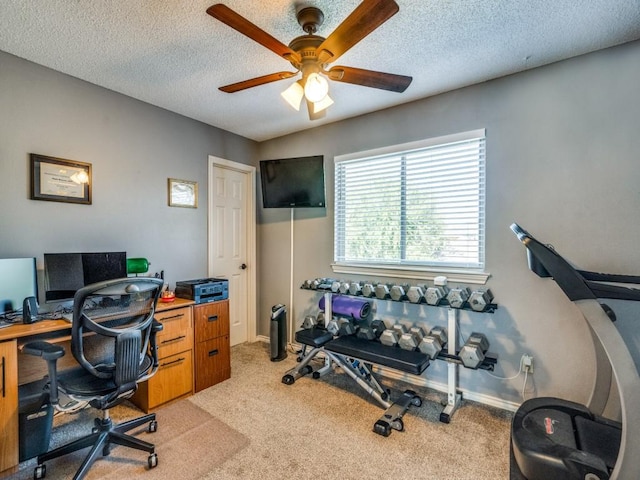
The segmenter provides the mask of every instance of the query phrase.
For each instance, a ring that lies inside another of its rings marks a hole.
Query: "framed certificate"
[[[196,181],[178,180],[180,179],[168,178],[168,206],[178,207],[197,208],[198,189],[198,185]]]
[[[82,204],[91,204],[92,167],[90,163],[82,162],[34,154],[30,154],[31,168],[31,199]]]

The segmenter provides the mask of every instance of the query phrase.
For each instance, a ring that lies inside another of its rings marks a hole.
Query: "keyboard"
[[[8,320],[0,319],[0,329],[14,325],[15,323],[7,321]]]
[[[93,309],[84,310],[84,312],[90,319],[95,320],[101,319],[106,317],[118,315],[122,316],[127,313],[127,309],[120,306],[108,306],[104,307],[97,307]],[[73,312],[61,314],[61,318],[71,323],[72,323],[73,319]]]

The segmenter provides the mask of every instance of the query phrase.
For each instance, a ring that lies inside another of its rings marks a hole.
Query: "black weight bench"
[[[299,378],[313,372],[312,368],[309,364],[316,356],[316,355],[324,350],[324,345],[333,339],[333,335],[328,331],[324,329],[314,327],[297,331],[295,335],[296,341],[304,346],[298,365],[286,372],[282,378],[282,382],[288,385],[292,384]],[[330,365],[326,365],[320,372],[314,372],[314,377],[316,378],[330,369]],[[310,351],[306,352],[307,347],[311,347]]]
[[[353,336],[343,336],[335,339],[325,345],[325,349],[348,357],[357,358],[365,362],[383,366],[398,370],[409,374],[418,375],[422,374],[429,364],[429,356],[419,351],[414,351],[404,350],[398,347],[392,347],[376,342]]]
[[[330,370],[332,362],[341,367],[343,371],[371,396],[385,409],[385,414],[375,423],[373,431],[387,437],[393,429],[402,431],[404,427],[402,417],[410,406],[421,406],[422,400],[412,391],[406,390],[396,403],[389,402],[389,391],[382,388],[370,371],[370,364],[379,365],[415,375],[421,374],[429,365],[429,357],[422,352],[405,350],[380,344],[380,343],[356,337],[352,335],[333,338],[332,334],[323,329],[313,328],[296,331],[296,341],[312,349],[308,353],[304,353],[298,365],[285,373],[281,381],[289,386],[299,378],[313,372],[313,377],[318,378]],[[321,351],[325,358],[325,366],[314,373],[309,363]]]

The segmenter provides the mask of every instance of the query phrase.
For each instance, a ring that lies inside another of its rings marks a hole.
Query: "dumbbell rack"
[[[444,423],[450,423],[451,417],[459,406],[463,396],[458,392],[458,369],[460,364],[457,347],[459,311],[462,310],[475,311],[470,308],[465,307],[461,308],[452,308],[444,298],[439,305],[428,305],[438,308],[447,307],[447,350],[446,354],[442,352],[436,358],[447,361],[447,403],[440,415],[439,420]],[[330,291],[330,289],[322,288],[313,289],[306,288],[303,284],[302,289],[316,291],[325,295],[325,312],[326,318],[330,319],[332,315],[331,311],[332,295],[335,293]],[[492,370],[496,362],[496,358],[491,358],[489,362],[480,368],[488,370]],[[493,313],[497,309],[497,305],[492,303],[481,313]],[[380,299],[376,297],[362,297],[374,300],[394,301],[390,299]],[[339,295],[354,296],[347,293],[340,293]],[[325,365],[324,370],[330,368],[330,365]],[[397,303],[409,303],[404,300]],[[414,305],[427,305],[422,303]]]

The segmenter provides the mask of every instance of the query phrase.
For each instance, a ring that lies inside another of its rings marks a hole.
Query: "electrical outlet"
[[[533,372],[533,358],[532,356],[527,354],[523,354],[521,358],[521,371],[527,373],[532,374]]]

